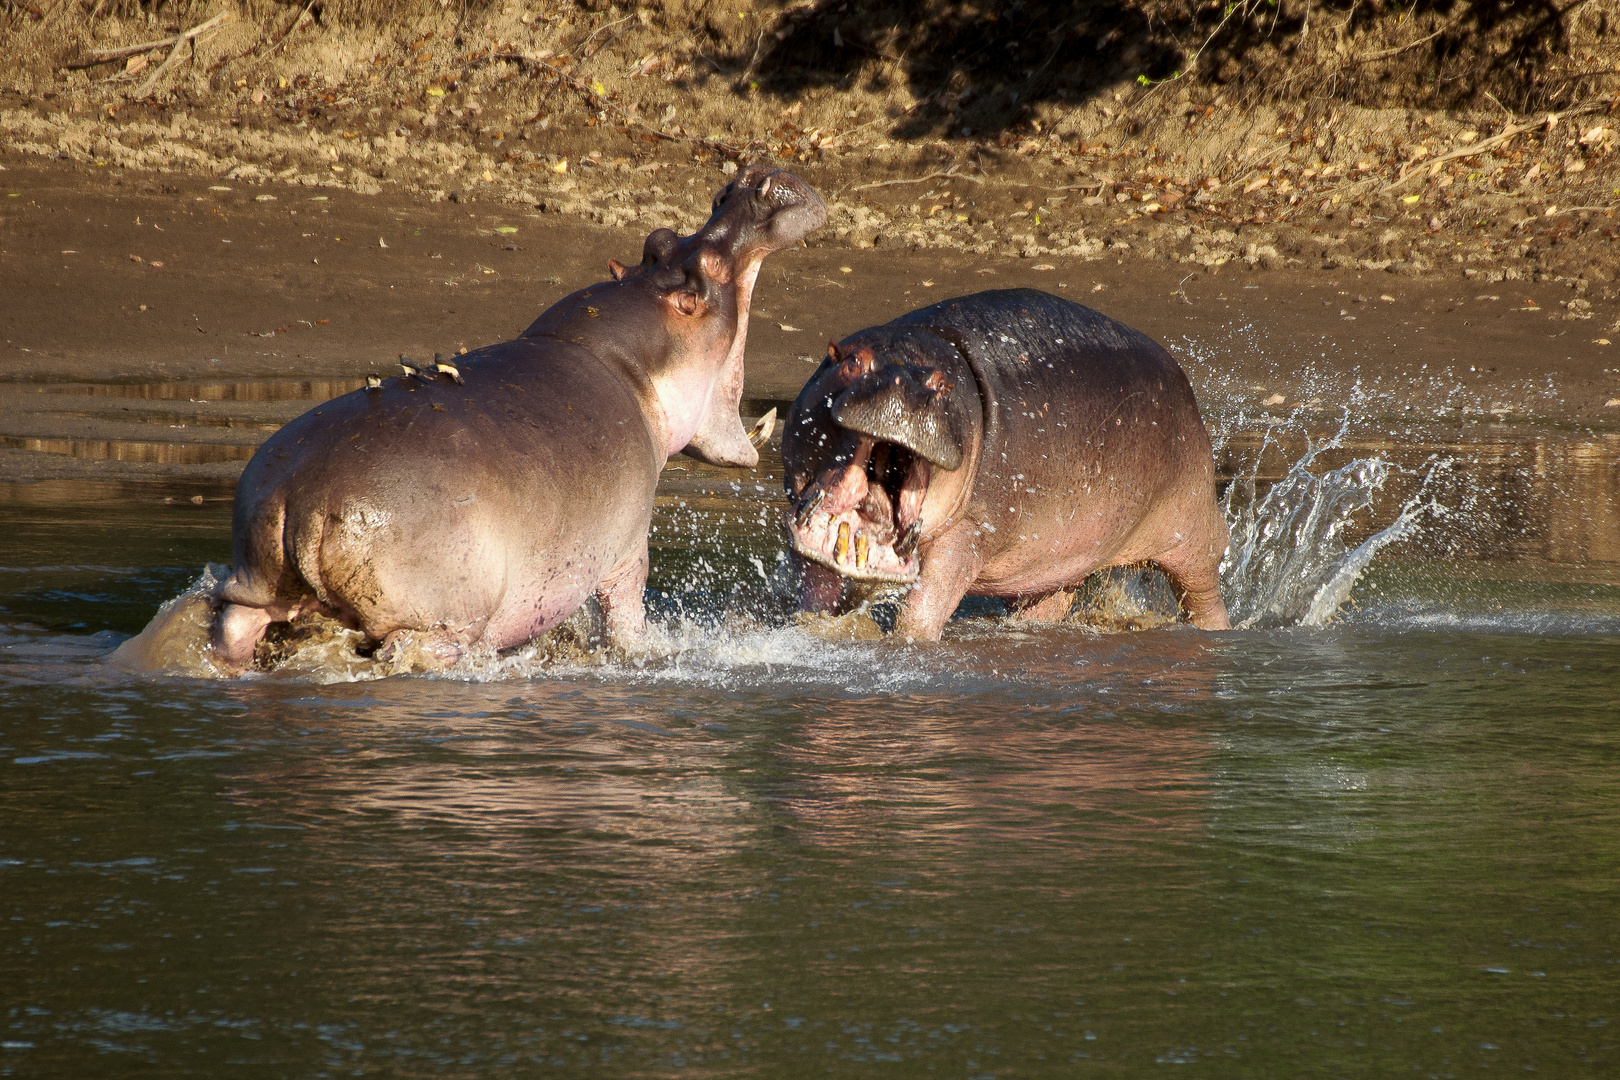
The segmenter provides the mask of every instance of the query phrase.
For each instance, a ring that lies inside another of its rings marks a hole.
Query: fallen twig
[[[1262,166],[1273,158],[1279,153],[1290,149],[1293,144],[1291,136],[1288,140],[1274,147],[1257,158],[1251,168],[1239,178],[1228,182],[1224,182],[1225,186],[1241,186],[1249,179],[1260,172]]]
[[[75,69],[95,66],[162,48],[171,47],[216,27],[229,19],[231,14],[227,11],[184,33],[156,41],[109,49],[90,50],[86,59],[67,66]]]
[[[195,42],[199,35],[216,28],[231,18],[231,13],[224,12],[211,19],[178,35],[168,56],[143,85],[134,92],[133,97],[137,101],[149,95],[170,66],[177,60],[184,46],[189,42],[194,54]]]
[[[1509,125],[1500,133],[1471,146],[1445,154],[1428,163],[1431,176],[1435,167],[1448,161],[1474,156],[1486,150],[1491,149],[1516,136],[1546,125],[1549,130],[1562,119],[1574,116],[1606,111],[1615,104],[1614,99],[1595,99],[1575,106],[1562,112],[1550,113],[1542,120],[1518,125]],[[1408,179],[1421,173],[1423,169],[1407,172],[1403,169],[1402,175],[1382,190],[1380,194],[1386,194],[1398,187]]]
[[[1542,126],[1547,121],[1536,121],[1518,125],[1509,125],[1500,133],[1471,146],[1442,155],[1427,163],[1427,167],[1431,172],[1437,166],[1449,161],[1470,157],[1491,149],[1517,136]],[[1408,180],[1423,173],[1423,169],[1408,171],[1404,165],[1401,173],[1396,179],[1381,190],[1379,194],[1387,194],[1403,184]],[[1548,119],[1556,121],[1556,117],[1549,113]]]
[[[953,165],[949,168],[941,172],[934,172],[920,177],[895,179],[859,185],[846,189],[850,191],[868,190],[887,186],[919,183],[942,178],[966,180],[978,184],[986,182],[981,178],[959,173],[960,165]]]
[[[1428,35],[1407,44],[1352,58],[1348,64],[1361,64],[1390,58],[1429,42],[1451,28],[1453,24],[1448,23]]]
[[[311,0],[304,9],[288,28],[265,53],[266,58],[271,55],[310,17],[310,12],[317,0]]]
[[[629,20],[633,15],[628,15],[620,19],[593,28],[587,36],[575,45],[564,50],[564,55],[570,55],[577,51],[583,55],[574,70],[575,81],[586,65],[619,35],[616,35],[586,55],[585,51],[599,32]],[[536,107],[537,114],[544,109],[558,83],[553,83],[542,96]],[[551,65],[543,65],[556,71]]]
[[[71,68],[81,68],[99,65],[161,48],[172,47],[179,38],[175,36],[155,41],[111,49],[91,50],[86,59],[66,65]]]

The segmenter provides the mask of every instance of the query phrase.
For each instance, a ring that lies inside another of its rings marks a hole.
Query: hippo
[[[765,255],[794,245],[826,220],[826,204],[805,182],[788,173],[751,164],[717,194],[708,223],[689,237],[661,228],[648,235],[639,267],[609,261],[613,279],[574,292],[545,311],[519,337],[432,365],[403,363],[404,374],[331,400],[284,426],[258,449],[238,481],[233,518],[233,570],[219,590],[211,641],[216,665],[233,674],[248,668],[267,625],[317,611],[364,633],[385,659],[407,649],[429,668],[449,666],[473,644],[502,650],[556,627],[593,594],[601,603],[608,644],[629,649],[643,639],[649,529],[658,477],[669,456],[681,450],[713,465],[753,467],[759,455],[738,414],[752,288]]]
[[[993,290],[944,301],[835,342],[786,415],[783,436],[788,540],[803,569],[799,610],[836,614],[848,581],[906,589],[893,632],[909,639],[935,640],[965,595],[1005,598],[1015,614],[1036,621],[1057,621],[1067,614],[1076,586],[1098,569],[1152,561],[1169,577],[1194,625],[1211,630],[1230,628],[1216,573],[1229,537],[1216,498],[1211,445],[1188,380],[1170,353],[1149,337],[1091,309],[1036,289]]]

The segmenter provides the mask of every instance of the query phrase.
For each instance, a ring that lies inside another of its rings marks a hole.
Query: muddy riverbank
[[[427,197],[330,189],[266,190],[256,185],[54,162],[19,161],[12,155],[0,184],[1,467],[7,481],[182,476],[226,482],[272,428],[371,372],[390,373],[398,353],[424,357],[507,339],[565,293],[603,278],[608,257],[635,260],[645,231],[640,225],[606,226],[505,204],[436,202]],[[1208,409],[1288,416],[1295,408],[1330,416],[1356,398],[1370,420],[1384,415],[1392,431],[1412,422],[1573,424],[1610,428],[1620,421],[1619,302],[1553,282],[1480,285],[1460,279],[1398,277],[1380,271],[1250,267],[1244,263],[1188,268],[1158,260],[1054,256],[1041,260],[951,250],[852,249],[826,229],[807,246],[772,258],[760,279],[750,331],[745,408],[757,412],[793,397],[831,340],[943,297],[998,287],[1042,287],[1138,326],[1177,351]],[[686,178],[706,202],[724,174],[693,166]]]
[[[1556,32],[1512,11],[1495,18],[1352,4],[1325,34],[1273,5],[1232,5],[1218,22],[1166,3],[1085,16],[1060,5],[1033,2],[980,13],[935,2],[864,11],[840,3],[746,6],[672,0],[623,10],[594,4],[113,4],[86,19],[69,3],[36,20],[17,5],[0,29],[0,164],[58,159],[168,185],[202,180],[283,202],[325,193],[436,202],[639,230],[700,222],[722,171],[759,158],[790,166],[829,196],[831,220],[819,243],[855,251],[913,251],[929,259],[1023,258],[1033,263],[1148,264],[1189,271],[1265,269],[1431,278],[1482,291],[1551,285],[1575,314],[1614,294],[1620,265],[1620,148],[1607,3],[1558,17]],[[201,27],[188,52],[140,47]],[[1036,39],[1053,43],[1042,63],[1027,55]]]

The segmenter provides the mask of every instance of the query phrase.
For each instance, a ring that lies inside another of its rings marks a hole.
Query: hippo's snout
[[[826,222],[827,208],[821,196],[805,182],[791,173],[756,163],[743,168],[731,183],[717,193],[713,208],[716,215],[736,208],[744,226],[737,238],[748,246],[763,246],[773,251],[791,247]]]
[[[939,370],[895,363],[860,377],[839,395],[831,408],[834,421],[845,428],[902,445],[948,471],[961,467],[966,433],[960,411],[949,408],[949,396],[954,387]]]

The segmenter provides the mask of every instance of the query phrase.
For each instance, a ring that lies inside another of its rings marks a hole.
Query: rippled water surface
[[[836,640],[737,611],[735,582],[763,583],[775,565],[776,481],[672,470],[661,498],[652,583],[666,648],[638,663],[495,663],[461,680],[408,677],[334,682],[288,670],[236,681],[124,675],[104,659],[212,561],[230,558],[225,504],[11,502],[0,508],[0,1075],[670,1075],[1137,1076],[1173,1065],[1220,1076],[1614,1075],[1620,1066],[1620,577],[1614,447],[1601,436],[1501,433],[1408,445],[1340,537],[1347,552],[1412,507],[1414,531],[1375,552],[1338,613],[1320,623],[1208,635],[1182,627],[1105,635],[1077,625],[1031,630],[970,604],[939,646]],[[1298,447],[1268,467],[1257,437],[1224,444],[1229,476],[1281,480]],[[1370,450],[1350,445],[1311,466],[1317,477]]]

